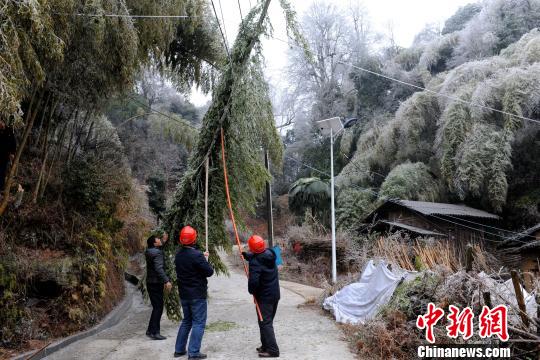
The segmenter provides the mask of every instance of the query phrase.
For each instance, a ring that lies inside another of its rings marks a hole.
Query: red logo
[[[484,306],[479,317],[479,336],[483,338],[498,336],[500,340],[505,341],[509,339],[507,323],[507,317],[508,313],[506,305],[500,305],[492,309],[486,306]],[[449,305],[449,313],[447,317],[448,325],[446,326],[447,336],[455,339],[461,335],[465,341],[473,336],[474,322],[474,314],[471,308],[467,307],[461,311],[457,306]],[[435,342],[434,327],[444,315],[444,310],[436,306],[432,303],[429,303],[426,315],[419,315],[416,322],[416,326],[420,329],[425,329],[425,336],[427,341],[432,344]]]
[[[507,341],[509,338],[507,326],[507,307],[504,305],[500,305],[490,310],[487,306],[484,306],[481,313],[479,317],[479,330],[480,328],[479,336],[483,338],[490,337],[494,335],[498,336],[500,340]]]
[[[426,329],[426,338],[428,342],[433,343],[435,342],[435,338],[433,330],[434,325],[442,318],[444,314],[444,310],[435,306],[433,303],[428,303],[428,311],[426,315],[418,316],[416,324],[419,329]]]
[[[461,333],[464,340],[469,339],[473,334],[473,319],[474,315],[471,308],[467,307],[460,312],[459,308],[458,308],[450,304],[449,308],[450,312],[447,317],[449,324],[446,328],[447,330],[447,336],[451,338],[457,338]]]

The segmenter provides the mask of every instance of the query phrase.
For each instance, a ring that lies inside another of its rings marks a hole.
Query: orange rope
[[[249,279],[248,269],[242,254],[242,248],[237,229],[233,211],[232,206],[229,189],[227,170],[226,164],[225,153],[225,148],[223,128],[221,128],[221,141],[222,157],[224,176],[226,195],[228,206],[233,227],[236,241],[239,253],[244,269],[246,275]],[[257,301],[253,295],[254,302],[256,306],[257,313],[260,321],[264,321]]]

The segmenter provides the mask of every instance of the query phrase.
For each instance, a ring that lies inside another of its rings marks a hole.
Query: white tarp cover
[[[325,299],[323,306],[326,310],[330,310],[334,315],[337,322],[355,324],[362,323],[376,315],[378,308],[388,302],[400,281],[408,276],[408,272],[401,270],[392,271],[388,269],[386,262],[380,261],[376,266],[371,259],[366,266],[358,282],[346,286],[333,295]]]
[[[478,277],[485,287],[484,291],[488,290],[491,294],[491,300],[494,306],[501,304],[508,305],[508,319],[509,323],[515,325],[521,323],[521,319],[517,310],[518,306],[514,287],[511,279],[501,283],[493,279],[483,272],[480,272]],[[536,318],[537,308],[535,296],[535,292],[529,294],[522,285],[520,286],[524,297],[527,315],[532,318]],[[477,292],[476,297],[481,296]]]

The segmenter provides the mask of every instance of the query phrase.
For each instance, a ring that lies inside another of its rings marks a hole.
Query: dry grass
[[[395,236],[385,237],[381,236],[376,242],[373,251],[375,256],[387,260],[388,262],[397,264],[402,268],[410,271],[426,269],[433,269],[441,266],[450,270],[456,271],[462,267],[459,260],[456,256],[453,247],[447,242],[437,241],[430,239],[425,241],[417,240],[413,242]]]

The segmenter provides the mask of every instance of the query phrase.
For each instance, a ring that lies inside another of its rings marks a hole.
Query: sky
[[[394,30],[394,37],[397,44],[403,47],[409,47],[417,33],[421,31],[427,24],[434,23],[443,25],[445,20],[453,14],[460,7],[476,0],[333,0],[332,2],[345,11],[352,5],[359,3],[366,8],[374,31],[387,35],[390,23]],[[288,45],[280,41],[269,38],[262,41],[266,65],[265,73],[272,87],[279,88],[282,80],[282,74],[287,65],[287,53]],[[221,14],[222,9],[227,38],[229,45],[233,44],[241,20],[238,1],[244,16],[252,5],[259,0],[213,0],[221,23],[223,24]],[[278,0],[273,0],[270,5],[269,14],[274,31],[274,37],[286,39],[286,34],[284,16]],[[303,14],[316,0],[289,0],[298,14],[299,21]],[[210,96],[202,94],[198,89],[193,89],[190,99],[197,107],[209,102]]]

